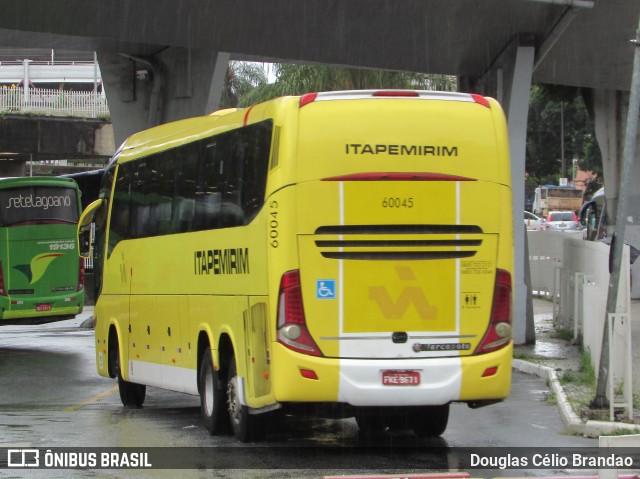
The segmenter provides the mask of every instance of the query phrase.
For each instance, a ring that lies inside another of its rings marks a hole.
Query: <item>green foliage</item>
[[[267,76],[262,64],[258,63],[233,61],[229,63],[226,75],[224,87],[220,104],[220,108],[234,108],[238,106],[239,100],[248,94],[254,89],[267,84]]]
[[[596,141],[592,123],[580,90],[576,88],[537,84],[532,86],[528,122],[526,157],[526,171],[533,184],[558,184],[559,177],[572,177],[572,159],[578,159],[577,165],[580,169],[594,172],[598,179],[588,187],[591,192],[600,187],[603,175],[601,154]],[[564,146],[564,156],[567,170],[563,173],[561,162],[563,144]]]
[[[554,333],[553,332],[552,337],[559,339],[561,339],[567,341],[572,341],[574,337],[574,333],[569,329],[556,329]]]
[[[580,367],[579,371],[565,370],[560,378],[560,382],[564,384],[574,384],[591,387],[595,386],[596,379],[595,370],[593,366],[591,356],[588,349],[582,349],[580,356]]]
[[[582,378],[583,382],[588,385],[595,385],[596,377],[595,369],[593,363],[590,352],[589,348],[585,348],[581,350],[580,361],[580,371]]]
[[[261,82],[254,87],[238,97],[237,105],[245,107],[277,97],[289,95],[299,95],[310,92],[361,89],[391,88],[404,89],[455,90],[456,84],[455,78],[441,75],[435,75],[377,70],[322,66],[316,65],[274,64],[273,69],[276,79],[274,83]]]

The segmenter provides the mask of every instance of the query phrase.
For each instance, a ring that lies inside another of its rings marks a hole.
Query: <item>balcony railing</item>
[[[11,88],[1,87],[0,92],[0,113],[35,114],[50,116],[65,116],[89,118],[108,117],[109,113],[106,98],[103,92],[69,91],[64,90],[32,88],[25,89],[21,87]]]

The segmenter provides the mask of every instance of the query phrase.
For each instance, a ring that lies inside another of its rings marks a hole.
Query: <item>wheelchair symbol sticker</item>
[[[336,299],[336,284],[335,280],[316,280],[316,299]]]

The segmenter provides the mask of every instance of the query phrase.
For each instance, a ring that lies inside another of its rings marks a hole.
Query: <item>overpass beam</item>
[[[513,38],[480,79],[462,79],[460,84],[468,91],[472,91],[496,98],[502,105],[507,118],[509,133],[514,234],[514,296],[513,301],[514,339],[516,345],[535,341],[533,310],[530,288],[528,249],[526,241],[526,233],[523,222],[526,137],[529,102],[535,55],[534,36],[527,34],[522,34]]]
[[[132,133],[161,124],[185,118],[207,114],[217,109],[221,97],[230,54],[189,48],[177,48],[169,47],[151,56],[140,56],[133,53],[123,53],[101,52],[97,53],[112,120],[116,145],[120,144]]]

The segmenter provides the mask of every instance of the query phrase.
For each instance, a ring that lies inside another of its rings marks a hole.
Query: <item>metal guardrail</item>
[[[83,84],[88,85],[101,83],[101,76],[99,67],[96,62],[72,61],[0,61],[0,83],[4,85],[11,85],[22,86],[26,83],[33,87],[52,87],[52,84]]]
[[[32,88],[10,88],[2,87],[0,91],[0,114],[5,113],[40,114],[51,116],[67,116],[89,118],[95,118],[109,116],[109,110],[104,92],[90,92]]]
[[[594,369],[598,371],[604,325],[609,277],[609,245],[599,242],[581,240],[581,233],[527,232],[528,238],[532,293],[553,300],[553,320],[557,329],[573,330],[574,337],[580,340],[583,347],[590,352]],[[631,336],[627,328],[629,324],[631,290],[630,285],[629,246],[624,246],[623,257],[616,310],[616,321],[608,323],[615,328],[609,332],[611,343],[610,349],[609,382],[608,393],[611,403],[617,406],[624,404],[629,414],[633,413],[631,364],[629,357],[631,349]],[[627,394],[622,398],[613,397],[618,390]]]

